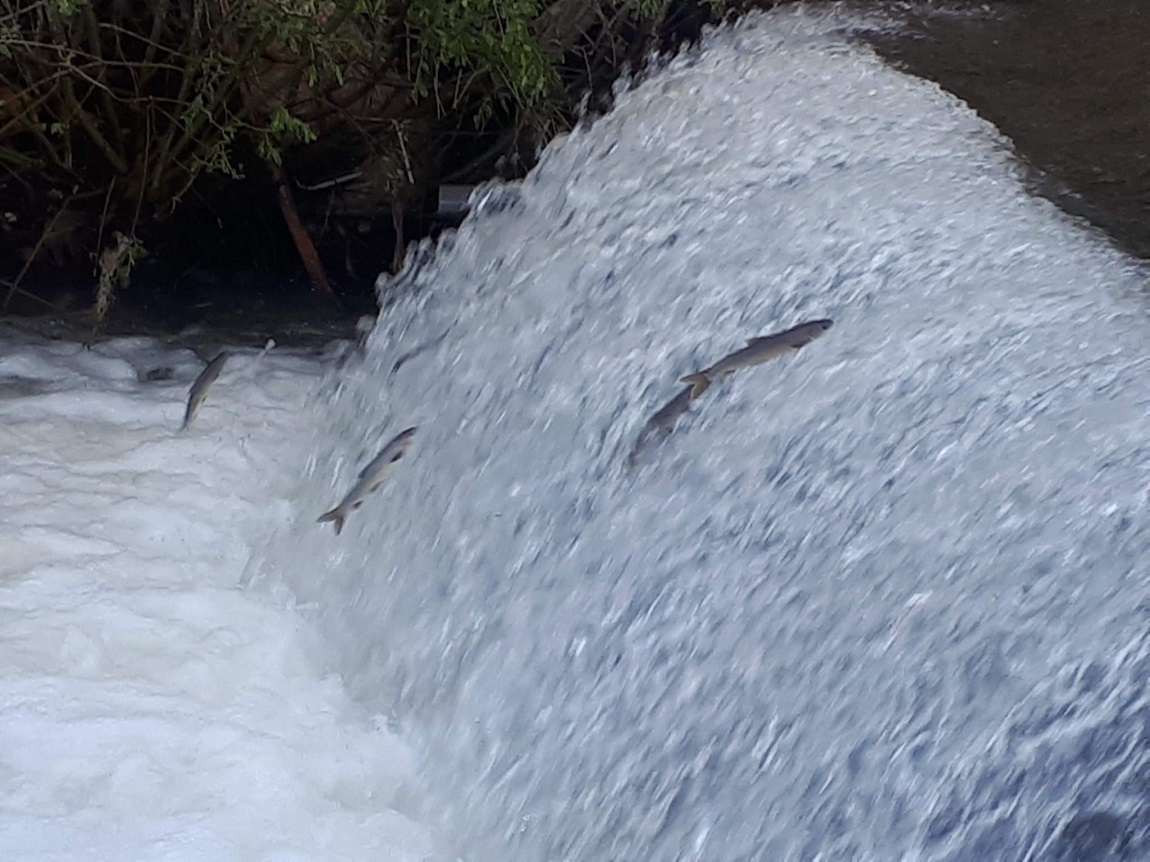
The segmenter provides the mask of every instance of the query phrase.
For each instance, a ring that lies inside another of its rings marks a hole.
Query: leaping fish
[[[734,372],[739,369],[759,364],[800,349],[821,336],[834,324],[827,318],[808,322],[780,332],[747,340],[747,346],[724,357],[708,368],[682,378],[682,382],[691,384],[691,398],[697,397],[717,378]]]
[[[694,386],[686,387],[677,395],[649,418],[643,429],[644,434],[658,432],[667,434],[671,432],[679,417],[689,409],[690,402],[701,395],[710,385],[710,379],[704,379],[697,390]]]
[[[709,380],[703,382],[698,394],[693,395],[693,386],[685,387],[672,399],[650,417],[644,425],[626,462],[630,470],[638,464],[638,457],[649,441],[657,435],[665,437],[671,433],[677,420],[689,409],[691,401],[704,391],[711,384]]]
[[[183,423],[180,430],[185,430],[196,416],[207,396],[210,389],[219,377],[229,356],[228,352],[224,351],[217,355],[203,370],[197,377],[191,387]]]
[[[412,427],[405,430],[392,439],[376,457],[362,470],[356,483],[337,507],[323,514],[317,519],[317,523],[333,521],[336,534],[340,534],[346,518],[363,504],[365,498],[384,482],[395,463],[401,459],[412,441],[416,428]]]

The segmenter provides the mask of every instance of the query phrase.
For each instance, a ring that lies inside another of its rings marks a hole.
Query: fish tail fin
[[[641,433],[627,457],[625,464],[626,473],[631,474],[640,466],[645,458],[647,450],[651,441],[650,436],[644,428],[644,433]]]
[[[681,382],[687,383],[691,385],[690,398],[694,399],[703,394],[710,385],[711,381],[709,375],[705,372],[698,372],[681,378]]]
[[[340,535],[346,516],[337,506],[337,508],[323,514],[317,519],[317,523],[333,522],[336,535]]]

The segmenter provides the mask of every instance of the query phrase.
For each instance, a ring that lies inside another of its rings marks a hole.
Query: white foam
[[[326,674],[322,652],[309,626],[279,600],[237,586],[254,543],[291,518],[292,433],[300,412],[324,368],[317,361],[281,352],[262,358],[258,375],[243,372],[248,356],[234,357],[191,429],[177,435],[189,383],[202,365],[187,351],[171,352],[146,339],[122,339],[86,351],[81,345],[46,344],[10,335],[0,371],[45,383],[55,391],[0,399],[0,789],[0,844],[5,858],[25,860],[412,860],[425,858],[430,843],[426,830],[400,811],[417,799],[411,755],[400,741],[349,702],[338,678]],[[178,370],[177,380],[139,382],[157,362]]]

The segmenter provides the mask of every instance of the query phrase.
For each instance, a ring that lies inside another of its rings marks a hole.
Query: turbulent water
[[[444,859],[513,860],[1066,859],[1149,854],[1150,533],[1146,274],[1048,203],[1028,196],[1007,144],[960,102],[851,46],[844,19],[785,11],[721,33],[620,98],[612,114],[551,147],[526,182],[485,192],[474,216],[434,260],[403,278],[361,361],[347,365],[316,406],[315,455],[302,479],[299,524],[274,543],[262,567],[317,605],[339,670],[361,701],[387,709],[423,753],[430,813],[440,821]],[[821,316],[836,326],[801,352],[717,383],[630,472],[626,460],[646,418],[682,388],[678,380],[756,336]],[[405,461],[337,536],[313,518],[334,503],[381,444],[409,424],[420,429]]]

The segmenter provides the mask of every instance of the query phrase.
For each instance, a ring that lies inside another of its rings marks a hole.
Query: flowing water
[[[423,754],[429,816],[440,822],[444,859],[505,860],[1073,859],[1148,852],[1150,547],[1146,273],[1046,202],[1028,196],[1006,142],[962,104],[928,83],[901,75],[850,42],[846,18],[787,10],[718,34],[620,98],[612,114],[551,147],[527,181],[481,194],[474,217],[430,261],[406,274],[359,361],[348,363],[317,404],[297,526],[274,541],[260,567],[316,606],[340,673],[360,702],[388,711]],[[836,326],[796,355],[727,377],[628,470],[627,457],[647,417],[682,388],[677,380],[757,336],[821,316]],[[312,519],[333,504],[385,439],[411,424],[420,428],[407,458],[338,536]]]

